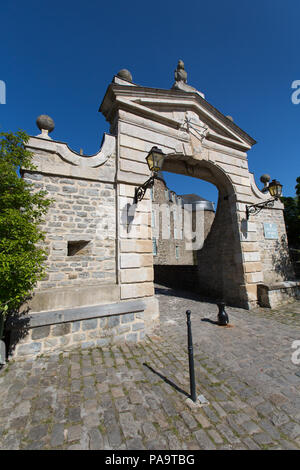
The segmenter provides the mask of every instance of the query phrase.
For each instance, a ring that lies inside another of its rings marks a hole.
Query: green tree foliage
[[[296,191],[296,197],[281,197],[282,201],[285,207],[284,212],[285,221],[286,225],[289,244],[290,246],[295,248],[300,247],[300,176],[296,180],[297,183],[295,187]]]
[[[25,133],[20,131],[15,133],[0,133],[0,315],[3,321],[5,314],[17,310],[30,294],[37,281],[42,278],[44,271],[44,262],[46,255],[40,244],[44,237],[39,225],[51,202],[46,196],[47,192],[43,191],[33,191],[32,185],[18,176],[19,167],[31,170],[36,169],[32,163],[32,154],[24,147],[30,137]]]

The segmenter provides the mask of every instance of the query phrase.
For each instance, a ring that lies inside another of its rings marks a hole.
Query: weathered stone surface
[[[60,324],[52,326],[52,335],[55,336],[62,336],[67,334],[70,333],[71,329],[71,324],[69,323],[63,323],[61,324]]]
[[[22,356],[23,355],[32,355],[40,353],[41,351],[42,344],[39,342],[32,342],[32,343],[20,345],[18,348],[18,355]]]
[[[93,330],[97,328],[98,323],[98,319],[92,319],[88,320],[83,320],[82,323],[82,329],[83,331],[88,330]]]

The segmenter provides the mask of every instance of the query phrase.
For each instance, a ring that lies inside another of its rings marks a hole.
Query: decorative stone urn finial
[[[54,130],[55,124],[53,120],[50,116],[46,115],[39,115],[36,121],[37,127],[41,130],[41,134],[36,137],[40,137],[48,139],[51,139],[48,133],[50,133]]]
[[[174,73],[175,79],[175,81],[172,87],[172,89],[177,90],[196,93],[202,97],[203,99],[205,95],[193,87],[187,84],[187,73],[184,67],[184,62],[181,60],[179,60],[177,66],[177,67]]]
[[[187,73],[185,70],[184,66],[184,62],[181,60],[179,60],[178,63],[177,68],[174,73],[175,78],[175,82],[182,82],[186,83],[187,81]]]
[[[120,70],[117,74],[118,77],[130,82],[132,82],[132,76],[129,70],[125,69],[121,69],[123,70]]]

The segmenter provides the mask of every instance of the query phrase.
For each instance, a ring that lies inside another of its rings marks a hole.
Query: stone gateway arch
[[[85,347],[109,345],[121,341],[139,341],[159,323],[159,307],[154,293],[151,215],[152,203],[149,189],[143,200],[134,205],[135,188],[145,182],[150,174],[145,158],[153,146],[159,147],[166,155],[163,170],[190,176],[213,183],[219,190],[218,208],[211,230],[198,254],[198,273],[199,291],[233,305],[249,309],[257,305],[272,306],[294,295],[298,288],[289,261],[282,203],[276,200],[275,204],[246,220],[246,206],[263,202],[271,198],[256,186],[253,175],[249,172],[247,154],[256,141],[233,122],[232,118],[221,113],[206,100],[203,94],[186,83],[186,74],[182,61],[175,72],[175,83],[170,90],[146,87],[135,84],[128,70],[119,71],[108,87],[99,110],[110,124],[110,134],[105,134],[100,152],[92,156],[81,155],[71,150],[67,144],[56,141],[49,136],[55,124],[45,115],[37,120],[42,133],[30,138],[27,147],[34,154],[35,172],[23,169],[22,176],[32,183],[36,189],[46,189],[55,201],[50,209],[43,226],[48,254],[46,278],[38,284],[23,321],[12,324],[12,342],[15,354],[24,356],[77,346]],[[19,341],[20,331],[26,324],[26,332]],[[267,226],[273,227],[273,235],[268,237]]]

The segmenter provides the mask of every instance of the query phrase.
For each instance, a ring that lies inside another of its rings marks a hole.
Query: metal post
[[[190,386],[190,396],[192,400],[192,401],[196,402],[196,394],[195,375],[194,368],[193,347],[192,336],[191,325],[191,321],[190,319],[191,311],[189,310],[186,311],[187,318],[187,322],[188,342],[188,346],[189,364]]]

